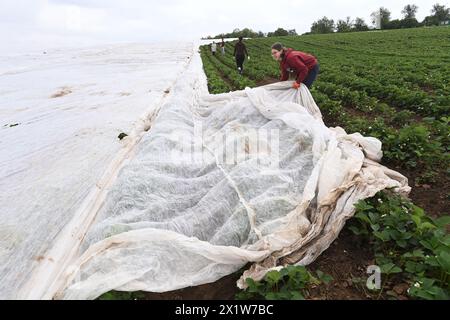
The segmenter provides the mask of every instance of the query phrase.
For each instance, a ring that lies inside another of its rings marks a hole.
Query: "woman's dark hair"
[[[238,39],[240,40],[238,41],[242,41],[243,39],[243,37],[241,35]]]
[[[277,51],[281,51],[281,57],[283,60],[288,49],[281,44],[282,43],[276,42],[278,43],[274,43],[271,48],[277,50]]]
[[[274,49],[278,51],[282,51],[284,48],[284,47],[281,43],[277,42],[278,43],[274,43],[271,48]]]

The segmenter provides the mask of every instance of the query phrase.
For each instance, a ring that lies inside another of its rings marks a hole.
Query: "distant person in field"
[[[223,37],[222,40],[220,44],[222,55],[225,55],[225,43]]]
[[[244,69],[243,68],[243,64],[245,60],[245,55],[249,60],[250,58],[247,49],[245,45],[242,40],[243,40],[243,37],[239,37],[239,41],[237,42],[235,46],[233,55],[235,56],[237,67],[240,74],[242,74]]]
[[[211,50],[213,55],[215,55],[217,50],[217,45],[214,40],[213,43],[211,45]]]
[[[281,43],[276,43],[272,45],[272,57],[280,63],[281,74],[280,81],[295,80],[292,88],[299,89],[302,83],[310,89],[319,72],[319,64],[316,57],[303,52],[284,47]]]

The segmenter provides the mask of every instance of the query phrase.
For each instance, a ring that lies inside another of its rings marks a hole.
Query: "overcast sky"
[[[242,28],[248,27],[256,31],[273,31],[278,27],[289,29],[296,29],[299,34],[309,31],[312,22],[324,16],[337,20],[347,16],[364,18],[370,25],[370,13],[382,6],[390,10],[393,18],[401,18],[401,10],[407,4],[416,4],[419,8],[417,15],[419,21],[429,14],[434,3],[449,6],[449,1],[417,0],[341,0],[337,1],[323,0],[225,0],[219,1],[209,0],[46,0],[0,0],[0,35],[3,40],[0,44],[0,51],[15,47],[36,46],[92,45],[104,43],[129,42],[153,42],[187,40],[193,40],[204,36],[230,32],[235,28]]]

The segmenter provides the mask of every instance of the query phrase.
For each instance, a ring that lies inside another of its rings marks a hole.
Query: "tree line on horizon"
[[[431,10],[431,15],[425,17],[423,21],[419,22],[416,17],[418,6],[414,4],[409,4],[404,7],[402,11],[403,19],[391,19],[391,12],[387,9],[383,7],[371,13],[371,22],[373,26],[377,26],[377,21],[379,18],[379,28],[384,29],[390,29],[413,28],[427,26],[437,26],[443,24],[449,24],[450,16],[450,9],[443,5],[436,3]],[[312,23],[310,32],[305,33],[302,35],[313,34],[319,34],[339,32],[339,33],[348,32],[366,31],[373,30],[366,23],[363,18],[358,17],[353,20],[349,16],[344,20],[341,19],[336,22],[332,19],[324,17]],[[294,36],[298,35],[295,29],[287,30],[283,28],[279,28],[272,32],[265,33],[261,31],[256,32],[249,28],[245,28],[241,30],[237,28],[230,33],[219,34],[213,37],[209,36],[204,39],[239,38],[237,37],[252,38],[272,37],[281,36]]]

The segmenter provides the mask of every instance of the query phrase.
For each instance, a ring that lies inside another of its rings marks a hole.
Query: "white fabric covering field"
[[[132,139],[120,141],[117,137],[122,132],[138,137],[144,133],[154,112],[164,101],[167,89],[171,87],[188,63],[194,48],[192,44],[159,45],[119,45],[80,49],[52,50],[27,54],[0,55],[0,298],[28,297],[31,288],[42,291],[31,297],[41,297],[49,277],[54,277],[60,261],[74,244],[64,239],[77,229],[82,229],[83,215],[92,207],[120,164],[136,141]],[[48,252],[57,245],[61,246],[59,252]],[[161,58],[161,54],[171,56],[170,60]],[[37,271],[41,265],[45,275]],[[39,273],[38,279],[32,279],[35,273]],[[24,292],[18,292],[21,287],[26,288]],[[65,240],[58,242],[58,236]]]
[[[327,128],[322,121],[319,109],[306,88],[297,91],[290,88],[291,83],[279,83],[258,88],[218,95],[208,95],[200,55],[190,47],[181,45],[177,48],[169,47],[171,59],[160,62],[154,48],[137,47],[112,49],[103,56],[97,51],[91,52],[95,57],[59,67],[67,74],[67,86],[82,78],[85,83],[98,83],[98,75],[92,68],[100,68],[108,82],[103,89],[86,89],[71,101],[41,102],[52,92],[42,93],[45,84],[24,77],[37,96],[28,99],[3,87],[12,80],[1,74],[0,111],[4,123],[21,122],[19,126],[2,128],[0,168],[1,176],[0,294],[2,298],[77,299],[93,299],[110,290],[163,292],[213,282],[241,268],[249,262],[255,262],[239,281],[241,288],[247,275],[259,280],[269,270],[283,263],[309,264],[326,249],[338,235],[346,220],[354,213],[353,204],[385,188],[393,188],[406,195],[409,191],[406,178],[378,164],[381,157],[381,142],[357,134],[347,135],[341,128]],[[111,92],[109,96],[95,100],[86,90]],[[21,103],[31,104],[32,98],[37,99],[35,110],[18,111]],[[143,111],[147,118],[139,125],[133,122]],[[119,143],[117,136],[121,132],[130,132],[130,136]],[[20,97],[12,107],[3,96]],[[224,161],[224,154],[231,151],[235,161]],[[94,104],[106,109],[104,113],[91,111]],[[78,91],[71,94],[57,99],[68,99]],[[80,129],[81,138],[72,137]],[[124,98],[118,92],[131,92]],[[92,73],[93,79],[83,79]]]

